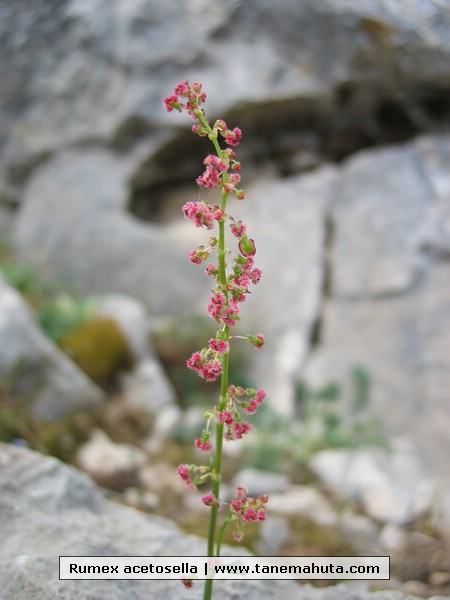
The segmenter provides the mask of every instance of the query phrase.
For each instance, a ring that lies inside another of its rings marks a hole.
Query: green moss
[[[131,367],[133,363],[132,355],[124,334],[114,319],[110,318],[96,318],[84,323],[79,327],[65,334],[60,340],[60,346],[80,367],[93,381],[104,387],[109,387],[113,384],[118,373]]]
[[[45,448],[40,439],[39,434],[39,424],[37,419],[32,416],[24,402],[9,397],[5,391],[0,388],[0,441],[7,443],[22,441],[34,449],[44,452]]]

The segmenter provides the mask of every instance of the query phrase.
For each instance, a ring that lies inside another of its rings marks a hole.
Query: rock
[[[446,531],[450,536],[450,480],[443,478],[436,486],[435,495],[433,499],[432,512],[432,518],[434,523],[439,527]]]
[[[20,295],[7,284],[0,275],[0,336],[2,340],[0,351],[0,375],[5,380],[12,379],[12,392],[14,396],[27,399],[32,413],[43,420],[52,421],[76,411],[94,408],[102,402],[103,394],[42,332],[36,323],[32,312]]]
[[[127,487],[122,494],[121,500],[127,505],[137,508],[138,510],[153,511],[157,510],[160,503],[160,498],[154,493],[147,491],[143,492],[137,488],[131,487]]]
[[[274,493],[270,494],[270,510],[280,515],[293,517],[300,515],[321,525],[332,527],[336,526],[338,517],[336,512],[328,500],[316,489],[310,486],[298,485],[289,487],[284,493]]]
[[[413,594],[416,597],[424,597],[428,590],[428,586],[422,581],[413,579],[406,582],[402,587],[405,592],[409,594]]]
[[[144,408],[149,414],[154,415],[163,409],[175,403],[175,393],[160,364],[155,357],[148,354],[146,358],[140,361],[136,366],[131,373],[124,375],[121,380],[123,390],[128,402]]]
[[[175,227],[161,228],[154,226],[145,226],[126,213],[126,182],[129,175],[129,162],[102,150],[64,152],[40,170],[27,188],[24,205],[16,224],[16,240],[21,250],[53,278],[71,281],[81,293],[115,293],[130,295],[144,303],[152,315],[165,314],[184,314],[197,297],[196,281],[204,276],[193,268],[191,277],[186,277],[186,255],[191,245],[184,234]],[[136,306],[133,310],[136,318]]]
[[[262,329],[268,342],[260,352],[249,353],[251,375],[257,386],[266,389],[268,402],[279,413],[289,416],[293,414],[294,398],[293,386],[298,377],[299,370],[306,359],[313,327],[320,314],[322,286],[324,275],[324,260],[326,229],[325,218],[337,179],[336,169],[329,167],[324,167],[313,174],[276,181],[263,177],[246,190],[246,202],[238,205],[235,210],[236,216],[248,224],[248,232],[259,242],[255,259],[262,272],[261,282],[246,302],[242,309],[242,319],[246,324],[244,333]]]
[[[176,404],[170,404],[161,408],[155,418],[153,430],[150,436],[143,442],[143,446],[149,454],[160,454],[161,450],[169,439],[173,439],[174,434],[182,421],[183,415],[182,411]]]
[[[434,557],[440,550],[442,546],[441,541],[428,535],[414,531],[405,536],[404,546],[402,547],[400,552],[396,553],[391,556],[391,567],[393,572],[403,581],[409,582],[419,580],[422,584],[427,581],[433,568],[432,566]],[[409,560],[405,561],[406,553]],[[446,553],[448,557],[448,547]]]
[[[338,515],[337,528],[354,550],[357,555],[361,556],[376,555],[379,548],[378,543],[378,529],[373,520],[364,515],[359,515],[348,510]]]
[[[130,444],[119,444],[112,442],[102,430],[93,430],[91,438],[78,449],[76,461],[80,468],[88,473],[101,485],[117,490],[121,490],[132,485],[137,481],[139,468],[145,464],[146,456],[142,450]]]
[[[114,6],[98,1],[86,4],[73,0],[64,4],[55,4],[54,0],[42,0],[38,6],[28,1],[26,19],[17,6],[2,6],[0,15],[3,63],[1,74],[5,84],[1,95],[3,154],[5,196],[16,198],[22,180],[51,153],[63,147],[88,141],[124,148],[145,137],[159,137],[158,125],[169,122],[161,107],[161,96],[180,80],[187,78],[201,79],[208,88],[212,113],[228,111],[237,105],[266,105],[272,100],[298,99],[315,101],[317,107],[333,102],[335,90],[341,115],[347,104],[354,104],[357,118],[373,109],[372,131],[388,110],[409,123],[415,117],[421,122],[432,121],[435,89],[445,90],[449,80],[447,65],[450,52],[448,45],[449,19],[445,4],[431,3],[413,5],[405,0],[397,3],[349,0],[343,5],[335,0],[325,0],[318,6],[314,0],[305,0],[301,10],[288,0],[273,4],[253,1],[246,3],[199,2],[194,5],[179,3],[162,7],[156,0],[120,1]],[[333,136],[347,132],[353,123],[347,115]]]
[[[353,455],[355,454],[347,450],[339,449],[334,450],[326,450],[316,453],[310,461],[309,465],[316,477],[326,485],[332,491],[340,496],[352,496],[351,486],[348,482],[346,476],[349,471]]]
[[[11,207],[4,206],[0,203],[0,238],[7,241],[10,236],[10,233],[14,227],[15,211],[12,210]],[[0,192],[0,199],[1,197],[1,190]]]
[[[277,556],[281,555],[281,551],[284,544],[290,539],[291,531],[287,518],[274,514],[268,514],[265,521],[260,526],[258,538],[254,544],[259,555],[266,556]],[[270,498],[270,502],[272,505],[272,498]]]
[[[388,522],[381,530],[379,538],[379,542],[382,549],[389,552],[398,551],[404,546],[406,538],[406,534],[405,530],[397,525],[392,524]]]
[[[373,382],[370,411],[382,418],[386,435],[398,435],[407,429],[426,454],[432,471],[449,471],[445,458],[450,450],[448,409],[449,365],[448,301],[449,215],[449,137],[433,135],[398,147],[372,148],[405,141],[423,132],[448,131],[449,46],[450,16],[445,2],[303,0],[301,10],[293,0],[232,2],[159,3],[155,0],[68,2],[22,0],[26,11],[9,2],[0,6],[0,48],[2,52],[0,104],[0,202],[18,209],[18,226],[10,229],[22,255],[34,261],[43,272],[62,278],[84,293],[130,293],[146,305],[152,315],[187,315],[203,309],[209,286],[197,268],[186,266],[185,255],[196,242],[188,226],[166,222],[185,196],[187,180],[190,195],[205,151],[187,141],[189,119],[176,121],[161,108],[161,100],[181,79],[202,80],[207,91],[209,113],[239,120],[247,141],[241,145],[243,165],[248,158],[248,202],[241,204],[243,215],[255,211],[255,237],[264,274],[257,300],[244,309],[245,328],[267,329],[267,350],[250,360],[250,379],[268,390],[267,401],[290,419],[294,413],[296,380],[301,377],[320,384],[344,377],[356,361],[369,371]],[[323,167],[305,177],[290,177],[325,162],[342,160],[364,147],[372,147],[336,168]],[[130,211],[148,220],[146,224],[129,215]]]
[[[450,158],[449,139],[437,137],[419,139],[415,144],[385,150],[365,152],[348,161],[343,170],[333,206],[334,230],[329,277],[332,284],[322,309],[320,342],[308,358],[303,374],[313,389],[327,380],[341,381],[352,367],[360,364],[367,372],[372,383],[366,415],[380,418],[384,435],[401,435],[407,430],[425,457],[433,474],[449,472],[446,457],[450,444],[447,432],[450,425],[445,391],[448,386],[449,366],[445,357],[450,346],[450,333],[442,324],[450,313],[450,304],[447,293],[450,270],[448,259],[448,199],[449,177],[444,161]],[[349,410],[349,393],[340,411]]]
[[[143,515],[132,510],[104,500],[87,477],[53,459],[19,449],[2,445],[0,451],[0,476],[3,493],[0,502],[1,519],[2,546],[0,553],[2,593],[7,597],[24,600],[32,595],[48,600],[64,597],[86,599],[93,594],[111,598],[136,599],[148,597],[148,581],[127,581],[126,590],[121,581],[78,581],[76,594],[72,596],[70,582],[55,579],[50,572],[58,572],[58,555],[166,555],[201,555],[204,550],[204,542],[191,536],[185,536],[167,520]],[[228,595],[237,594],[236,598],[260,598],[262,587],[259,582],[241,583],[242,589],[233,582],[217,583],[217,589]],[[152,593],[180,599],[185,597],[185,591],[178,581],[151,581]],[[282,589],[293,598],[297,586],[292,582],[278,582],[271,593],[265,581],[266,597],[276,597],[276,590]],[[193,598],[200,598],[200,585],[193,592]]]
[[[150,340],[150,317],[144,305],[133,297],[117,294],[109,294],[98,298],[96,302],[100,315],[114,318],[125,334],[136,362],[132,371],[122,375],[120,382],[122,391],[129,403],[143,408],[151,415],[157,414],[162,408],[175,404],[175,391],[153,351]]]
[[[429,234],[433,211],[432,190],[424,173],[417,168],[417,152],[415,148],[398,146],[376,152],[368,151],[360,153],[349,161],[342,173],[337,192],[337,202],[333,204],[335,224],[335,240],[333,258],[333,270],[334,292],[338,298],[373,298],[384,295],[395,295],[412,288],[424,267],[424,258],[421,254],[421,250]]]
[[[349,450],[328,450],[317,453],[310,461],[310,467],[319,478],[343,499],[359,501],[366,512],[372,518],[382,522],[404,525],[426,512],[431,506],[435,482],[430,479],[427,470],[415,448],[404,440],[394,440],[391,453],[379,449]]]
[[[152,462],[144,465],[139,472],[139,482],[146,490],[156,495],[162,499],[168,492],[177,494],[186,492],[186,487],[178,475],[175,468],[164,463],[160,462]],[[197,497],[198,503],[201,504],[201,500]]]
[[[48,600],[87,600],[93,596],[115,600],[142,600],[149,597],[149,582],[143,580],[115,580],[79,580],[75,589],[71,581],[57,579],[59,555],[81,556],[201,556],[205,550],[205,541],[182,533],[175,525],[166,519],[143,514],[105,499],[87,476],[55,460],[24,449],[1,444],[0,449],[0,484],[2,491],[0,498],[0,534],[2,541],[0,548],[0,583],[3,597],[27,600],[32,597]],[[398,592],[389,591],[370,593],[363,584],[333,586],[325,589],[316,589],[309,585],[301,586],[291,581],[229,581],[214,582],[216,594],[238,600],[276,599],[282,595],[285,600],[355,600],[415,600]],[[179,581],[155,580],[150,583],[152,596],[176,600],[186,599],[186,591]],[[202,586],[197,585],[188,593],[193,600],[199,600],[203,593]],[[224,553],[239,554],[239,549],[224,548]]]
[[[199,435],[205,426],[206,422],[204,418],[205,411],[204,407],[192,405],[185,410],[184,410],[178,423],[178,426],[175,431],[175,436],[185,442],[192,443],[193,439]],[[227,446],[238,445],[234,444],[224,444],[224,448]]]
[[[102,316],[110,317],[116,320],[126,337],[134,357],[137,360],[143,359],[149,353],[150,318],[144,305],[133,297],[119,294],[110,294],[99,297],[94,300],[99,314]]]
[[[430,585],[433,587],[442,587],[450,585],[450,574],[447,572],[439,571],[435,571],[437,572],[433,572],[430,576]]]

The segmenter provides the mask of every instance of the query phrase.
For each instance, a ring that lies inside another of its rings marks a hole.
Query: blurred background
[[[246,198],[230,207],[230,212],[247,223],[264,277],[243,307],[240,334],[264,332],[267,344],[260,353],[235,345],[231,381],[267,389],[267,403],[254,418],[256,429],[241,448],[229,446],[228,484],[250,486],[252,493],[270,493],[274,514],[248,542],[260,554],[392,553],[396,582],[410,591],[449,593],[450,465],[450,2],[446,0],[228,0],[19,0],[0,2],[0,112],[0,440],[50,453],[89,472],[112,496],[148,512],[176,517],[187,530],[202,533],[204,517],[196,499],[186,498],[174,472],[178,462],[197,461],[191,440],[202,429],[202,415],[218,391],[186,370],[185,363],[193,351],[202,348],[216,329],[204,311],[211,286],[200,268],[187,261],[187,253],[205,240],[183,217],[180,206],[200,196],[195,182],[210,147],[191,133],[189,118],[164,112],[162,101],[180,81],[201,81],[207,94],[206,113],[244,131],[238,150]]]

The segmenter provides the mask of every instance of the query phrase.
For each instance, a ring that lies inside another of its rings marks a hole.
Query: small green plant
[[[338,383],[332,382],[315,391],[303,382],[298,384],[296,394],[297,418],[293,421],[288,421],[265,404],[256,417],[258,428],[262,433],[260,442],[246,450],[246,465],[275,470],[288,467],[290,461],[294,463],[290,467],[305,467],[313,454],[320,450],[339,447],[352,448],[371,445],[385,445],[378,420],[364,415],[370,400],[370,378],[366,370],[356,365],[349,373],[349,400],[346,411],[344,405],[343,389]]]
[[[7,260],[0,265],[0,269],[8,283],[24,296],[34,309],[36,321],[44,333],[78,364],[83,371],[98,384],[107,388],[114,386],[116,375],[122,370],[126,369],[132,365],[133,359],[125,336],[119,326],[113,319],[97,317],[97,307],[95,301],[75,296],[61,289],[55,282],[48,282],[39,277],[34,267],[28,263],[15,260],[7,255]]]
[[[93,301],[85,299],[76,299],[66,293],[60,293],[53,299],[42,304],[37,310],[36,318],[38,323],[44,332],[57,343],[69,332],[78,328],[84,323],[93,318],[96,313],[96,306]]]
[[[297,452],[298,460],[307,461],[312,454],[320,449],[338,447],[352,448],[369,445],[379,445],[382,439],[379,422],[375,419],[365,417],[365,410],[369,403],[371,382],[367,371],[358,365],[351,369],[349,376],[350,388],[349,392],[350,396],[346,411],[343,405],[342,388],[337,383],[333,382],[318,390],[313,390],[303,383],[299,384],[297,388],[297,404],[302,425],[302,442]]]
[[[38,275],[34,267],[29,263],[12,259],[8,259],[4,263],[0,265],[0,269],[7,283],[21,293],[35,308],[53,296],[55,291],[53,286],[49,283],[42,280]]]
[[[69,331],[78,327],[84,322],[94,317],[97,310],[93,301],[75,297],[66,291],[62,292],[60,288],[56,283],[42,279],[32,265],[26,262],[19,261],[7,256],[5,261],[0,264],[0,270],[8,284],[19,292],[31,305],[35,309],[37,322],[46,335],[56,342]]]

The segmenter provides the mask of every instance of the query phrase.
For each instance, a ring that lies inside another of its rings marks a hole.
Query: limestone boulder
[[[58,556],[202,556],[205,549],[205,540],[183,534],[175,525],[166,519],[147,515],[105,499],[87,476],[53,459],[25,449],[6,445],[0,445],[0,483],[2,490],[0,498],[0,533],[2,541],[0,548],[0,583],[3,597],[24,600],[34,597],[44,600],[87,600],[92,597],[116,600],[142,600],[151,596],[177,600],[186,599],[186,590],[178,580],[80,580],[76,582],[58,579]],[[289,581],[228,581],[215,582],[215,592],[222,597],[232,597],[238,600],[276,599],[282,594],[286,600],[347,600],[350,596],[356,600],[413,600],[413,596],[391,591],[369,593],[364,585],[340,585],[322,589]],[[188,594],[195,600],[199,600],[203,594],[202,585],[196,585]]]
[[[13,396],[26,402],[35,416],[45,420],[54,420],[75,411],[93,408],[99,405],[104,398],[103,392],[80,371],[77,366],[50,341],[40,329],[35,321],[32,311],[19,294],[0,277],[0,335],[2,342],[0,349],[0,375],[4,383],[9,382]]]
[[[187,274],[186,256],[190,247],[190,238],[183,227],[162,228],[144,224],[133,218],[125,209],[127,181],[130,167],[129,161],[114,157],[102,150],[64,153],[41,169],[27,188],[23,209],[17,219],[15,236],[22,254],[33,257],[33,261],[42,271],[59,280],[68,282],[82,293],[102,293],[113,292],[132,296],[143,302],[152,315],[176,313],[186,311],[197,296],[196,281],[203,276],[192,268],[192,273]]]
[[[422,127],[434,122],[434,111],[449,83],[448,65],[450,19],[446,2],[375,1],[306,0],[300,5],[289,0],[274,4],[268,1],[227,2],[199,0],[192,2],[178,0],[162,5],[155,0],[118,0],[114,3],[42,0],[36,3],[28,0],[20,5],[3,2],[0,11],[2,53],[0,106],[3,147],[0,157],[1,198],[14,204],[21,202],[21,187],[30,174],[53,153],[72,145],[100,144],[123,149],[145,138],[158,139],[161,124],[174,123],[161,109],[161,100],[180,79],[202,80],[208,88],[212,112],[225,112],[242,105],[258,106],[290,99],[300,99],[299,109],[306,105],[320,111],[325,105],[337,114],[347,104],[354,104],[356,114],[338,119],[341,130],[350,131],[354,124],[375,112],[372,128],[377,126],[377,110],[379,119],[392,114],[395,130],[395,116]]]
[[[334,493],[344,500],[359,502],[366,514],[379,522],[397,525],[406,525],[432,508],[437,482],[431,478],[425,462],[412,444],[405,439],[397,439],[392,441],[391,451],[376,449],[354,450],[337,449],[320,451],[311,459],[310,467],[319,479]]]
[[[429,460],[433,471],[448,471],[447,452],[450,448],[448,435],[449,421],[448,402],[450,330],[447,325],[450,313],[449,295],[450,269],[448,248],[449,240],[449,178],[446,163],[450,158],[450,143],[448,137],[425,137],[403,147],[363,153],[349,160],[343,169],[332,208],[333,236],[329,267],[330,289],[322,304],[320,342],[309,355],[303,373],[313,386],[324,380],[342,380],[353,366],[361,365],[371,378],[369,413],[380,418],[386,435],[401,435],[406,431]]]

